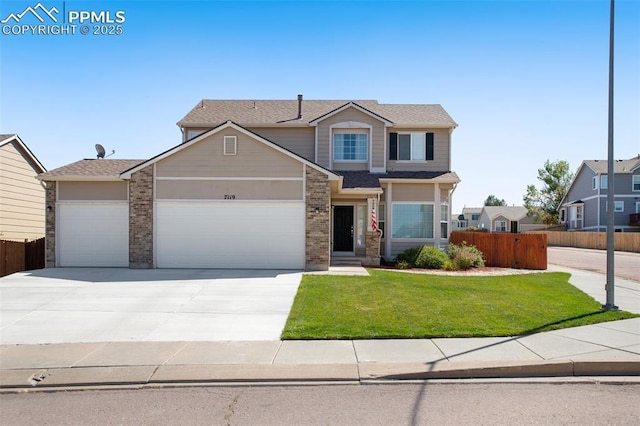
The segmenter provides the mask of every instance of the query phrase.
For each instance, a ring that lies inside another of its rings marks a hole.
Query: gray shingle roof
[[[0,143],[1,143],[10,138],[16,135],[14,134],[0,134]]]
[[[363,188],[380,188],[380,179],[436,179],[438,178],[450,180],[460,180],[455,172],[451,172],[403,171],[394,171],[382,174],[373,174],[366,171],[336,171],[335,173],[343,176],[343,180],[342,187],[346,189]]]
[[[66,178],[73,177],[100,178],[110,178],[119,177],[120,173],[131,168],[146,160],[116,159],[83,159],[38,175],[38,179],[55,181],[62,177]]]
[[[380,104],[375,100],[302,100],[302,119],[298,120],[298,100],[211,100],[205,99],[198,103],[178,124],[182,126],[193,127],[213,127],[229,120],[243,126],[256,126],[265,125],[290,126],[294,127],[307,125],[312,121],[350,102],[354,103],[392,122],[398,126],[417,126],[454,127],[458,125],[439,104]]]
[[[640,156],[631,159],[625,160],[618,160],[614,161],[614,173],[631,173],[636,167],[640,166]],[[603,174],[607,174],[608,170],[608,160],[586,160],[583,162],[587,165],[597,173]]]
[[[500,216],[505,218],[509,220],[517,221],[526,216],[528,211],[526,207],[522,206],[485,206],[484,209],[490,219],[493,219]]]

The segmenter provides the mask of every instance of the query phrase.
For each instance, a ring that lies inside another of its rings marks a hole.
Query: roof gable
[[[528,211],[526,207],[522,206],[485,206],[483,210],[487,216],[492,220],[502,217],[506,219],[514,221],[518,221],[523,218],[527,216]]]
[[[355,109],[382,122],[387,126],[393,126],[394,123],[387,119],[361,106],[354,102],[349,102],[316,118],[310,121],[309,124],[315,126],[320,122],[350,108]]]
[[[252,138],[285,155],[290,157],[327,175],[330,180],[339,180],[338,176],[329,170],[322,167],[258,135],[231,121],[226,122],[186,142],[176,146],[162,153],[127,170],[123,171],[119,176],[123,179],[130,179],[132,174],[155,163],[173,155],[198,143],[209,137],[226,129],[231,128]]]
[[[21,139],[19,137],[17,134],[2,134],[0,137],[0,147],[10,144],[13,144],[16,149],[21,152],[23,156],[27,158],[31,164],[31,167],[38,173],[42,173],[47,171],[47,170]]]

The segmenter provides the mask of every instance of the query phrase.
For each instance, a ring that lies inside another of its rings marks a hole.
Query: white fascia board
[[[115,182],[123,181],[126,180],[117,176],[74,176],[66,175],[68,176],[45,177],[43,178],[36,176],[37,179],[43,181],[81,181],[85,182],[88,181],[95,182],[104,181]]]

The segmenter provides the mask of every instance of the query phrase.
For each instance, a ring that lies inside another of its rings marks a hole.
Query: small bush
[[[465,270],[475,267],[484,267],[484,261],[482,252],[472,245],[468,245],[465,241],[459,245],[451,244],[448,246],[447,251],[448,256],[458,269]]]
[[[396,267],[399,269],[409,269],[412,267],[410,263],[404,260],[401,260],[396,263]]]
[[[441,269],[444,265],[448,258],[447,254],[438,248],[434,246],[423,246],[414,264],[417,267],[431,269]]]
[[[449,259],[444,263],[443,268],[445,270],[450,271],[454,271],[458,270],[458,268],[456,264],[450,259]]]
[[[413,267],[422,247],[418,246],[419,247],[414,247],[406,250],[396,256],[396,266],[401,269],[407,269]],[[400,264],[401,262],[404,265],[409,265],[401,268]]]

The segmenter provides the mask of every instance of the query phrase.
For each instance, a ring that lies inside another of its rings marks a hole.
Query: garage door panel
[[[237,268],[304,269],[304,203],[264,203],[244,205],[222,205],[218,203],[169,203],[157,202],[156,207],[156,259],[158,267]]]
[[[59,260],[59,266],[112,267],[126,267],[129,263],[128,254],[129,231],[128,206],[125,202],[116,204],[58,204],[58,227],[57,240]]]

